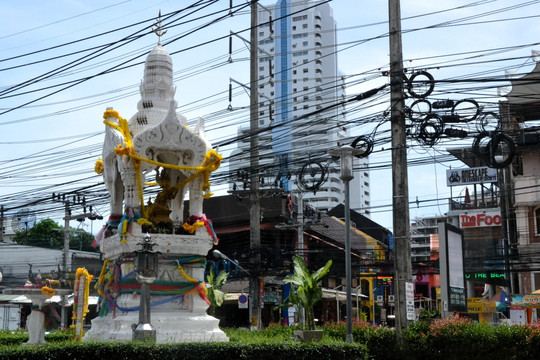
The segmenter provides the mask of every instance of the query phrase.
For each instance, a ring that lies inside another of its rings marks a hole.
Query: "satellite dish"
[[[34,213],[28,209],[21,209],[12,217],[11,224],[13,231],[27,230],[35,225],[36,217]]]

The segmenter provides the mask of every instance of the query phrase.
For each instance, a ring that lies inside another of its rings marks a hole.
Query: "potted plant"
[[[303,324],[303,330],[295,331],[294,335],[305,341],[309,341],[322,338],[322,330],[315,330],[314,305],[318,303],[322,298],[322,290],[318,283],[329,271],[332,264],[332,260],[328,261],[325,266],[312,273],[310,273],[304,260],[300,256],[295,256],[293,260],[294,269],[293,274],[286,275],[284,282],[292,285],[296,287],[296,291],[291,291],[290,295],[285,300],[283,306],[292,305],[298,309],[303,308],[305,311],[305,318]],[[304,329],[307,324],[307,331]]]

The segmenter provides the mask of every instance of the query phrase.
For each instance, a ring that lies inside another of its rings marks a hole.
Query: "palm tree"
[[[318,283],[329,271],[332,264],[332,260],[328,261],[325,266],[319,269],[315,273],[310,273],[303,259],[296,255],[293,260],[294,270],[293,274],[290,274],[285,277],[284,282],[297,286],[296,291],[291,293],[285,300],[285,304],[291,304],[298,308],[300,306],[304,308],[306,313],[306,321],[308,330],[315,330],[315,324],[313,307],[322,299],[322,290]]]

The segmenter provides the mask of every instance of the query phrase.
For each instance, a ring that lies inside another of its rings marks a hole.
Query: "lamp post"
[[[357,321],[360,321],[360,316],[359,299],[359,289],[362,287],[360,286],[359,286],[355,288],[356,296],[356,301],[357,317]]]
[[[158,271],[158,252],[152,250],[156,244],[151,242],[151,238],[149,234],[145,234],[143,243],[138,243],[142,246],[142,250],[136,251],[136,279],[141,285],[139,313],[139,322],[134,329],[132,339],[135,341],[147,341],[156,342],[156,331],[150,322],[150,285],[156,280]]]
[[[219,251],[219,250],[216,249],[212,251],[212,253],[215,258],[219,258],[230,261],[231,262],[236,265],[239,269],[245,272],[249,277],[250,285],[249,289],[248,314],[250,321],[251,321],[253,314],[253,308],[251,303],[252,301],[256,301],[256,299],[253,286],[251,286],[252,276],[250,272],[244,268],[235,260],[230,259],[228,256]]]
[[[346,305],[347,329],[346,342],[353,342],[352,329],[352,303],[351,288],[352,284],[351,275],[351,256],[350,233],[350,195],[349,182],[354,178],[353,171],[353,156],[363,155],[364,150],[356,149],[348,145],[341,146],[341,148],[329,151],[329,154],[334,157],[340,157],[341,171],[340,179],[343,181],[345,193],[345,263],[346,271]]]

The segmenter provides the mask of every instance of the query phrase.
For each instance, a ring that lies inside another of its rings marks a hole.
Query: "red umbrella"
[[[465,204],[470,204],[471,201],[469,192],[468,188],[466,188],[465,193],[465,198],[464,200]]]

